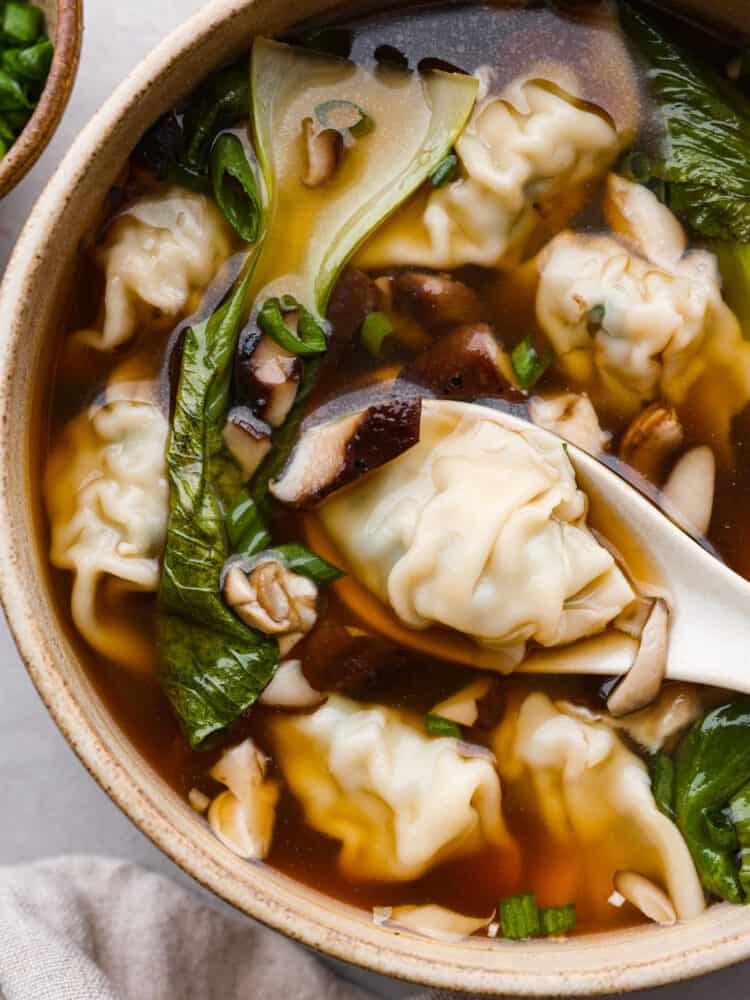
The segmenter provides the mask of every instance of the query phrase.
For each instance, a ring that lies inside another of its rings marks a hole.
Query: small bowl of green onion
[[[0,198],[21,180],[42,152],[56,129],[68,101],[76,75],[82,32],[82,3],[78,0],[0,0]]]

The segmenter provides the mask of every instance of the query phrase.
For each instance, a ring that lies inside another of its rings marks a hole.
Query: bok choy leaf
[[[666,37],[655,24],[627,5],[622,5],[623,24],[648,64],[648,80],[650,91],[661,112],[665,134],[659,156],[650,160],[651,177],[664,181],[668,206],[702,236],[750,243],[750,104],[738,89]]]
[[[160,680],[192,747],[205,747],[255,701],[274,673],[278,658],[277,640],[248,628],[228,610],[221,596],[221,573],[232,547],[225,515],[245,496],[240,470],[223,444],[222,433],[227,412],[232,363],[253,268],[249,265],[225,303],[208,319],[187,331],[167,457],[170,492],[170,510],[159,599],[158,639],[160,656]]]

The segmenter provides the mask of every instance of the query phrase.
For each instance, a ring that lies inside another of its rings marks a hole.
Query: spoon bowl
[[[653,503],[607,465],[576,446],[566,442],[566,451],[575,471],[578,484],[588,497],[600,523],[612,527],[611,541],[626,540],[624,561],[634,579],[647,579],[651,590],[657,589],[664,596],[671,613],[665,677],[750,693],[750,584],[705,549]],[[338,595],[356,615],[377,632],[415,650],[469,666],[500,671],[506,668],[497,653],[450,629],[439,627],[417,630],[406,625],[351,574],[335,584]],[[635,661],[640,641],[611,627],[605,633],[553,648],[533,647],[517,670],[535,674],[587,674],[613,677],[627,673]],[[314,513],[306,515],[305,532],[311,548],[345,569],[346,563],[327,534],[320,519]],[[502,411],[501,422],[512,429],[524,430],[530,424],[513,413]],[[534,426],[535,433],[557,438],[553,433]],[[467,403],[459,405],[487,412],[489,408]]]

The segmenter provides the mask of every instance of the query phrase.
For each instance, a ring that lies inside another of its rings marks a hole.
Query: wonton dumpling
[[[258,860],[266,857],[271,847],[279,789],[276,783],[266,778],[267,760],[251,739],[247,738],[241,743],[226,750],[210,772],[210,776],[227,787],[211,801],[208,813],[208,821],[217,837],[231,850],[241,857]]]
[[[420,630],[436,624],[460,631],[497,654],[490,666],[511,670],[523,657],[527,639],[551,647],[602,631],[634,599],[634,593],[611,555],[586,528],[587,497],[577,488],[574,472],[561,442],[530,425],[521,431],[496,410],[450,401],[423,401],[419,443],[400,456],[324,502],[317,510],[327,531],[347,561],[354,575],[407,625]]]
[[[191,300],[193,293],[202,293],[231,252],[228,227],[210,198],[174,186],[162,194],[143,197],[127,207],[114,221],[108,231],[105,243],[97,252],[97,259],[105,274],[104,320],[102,330],[83,330],[76,335],[79,340],[101,350],[112,350],[128,340],[135,332],[140,322],[155,313],[175,319],[198,303]]]
[[[404,714],[391,709],[363,706],[338,695],[331,695],[325,704],[310,714],[274,718],[271,725],[275,756],[291,789],[303,805],[307,824],[342,843],[338,864],[344,873],[354,879],[413,880],[440,861],[465,855],[489,843],[506,846],[515,858],[515,848],[502,819],[500,782],[490,759],[461,757],[455,739],[426,736],[418,719],[407,721]]]
[[[138,650],[135,632],[106,622],[98,611],[100,588],[104,577],[113,577],[129,590],[156,591],[159,581],[159,560],[165,539],[168,513],[168,489],[165,458],[168,424],[159,408],[148,401],[126,397],[126,384],[112,381],[104,403],[95,404],[74,418],[64,430],[49,459],[45,476],[45,493],[51,528],[50,561],[57,567],[75,573],[70,604],[74,623],[89,643],[101,653],[123,664],[141,666],[150,659],[146,650]]]
[[[575,192],[585,181],[606,171],[618,153],[620,143],[615,128],[605,115],[548,80],[532,79],[511,83],[500,96],[479,103],[455,147],[461,166],[459,179],[412,202],[374,235],[357,258],[362,267],[405,265],[453,269],[470,263],[487,267],[514,266],[532,235],[551,210],[560,214],[558,229],[580,207]]]
[[[715,373],[727,406],[734,414],[750,399],[750,345],[744,342],[737,319],[722,299],[715,256],[705,251],[685,252],[684,232],[671,212],[647,189],[610,174],[605,208],[611,225],[622,238],[563,233],[553,239],[538,257],[539,283],[536,301],[537,320],[551,343],[564,372],[578,384],[587,388],[599,401],[612,402],[627,412],[635,412],[643,403],[662,397],[675,406],[682,403],[693,385],[706,373]]]
[[[574,862],[578,869],[566,891],[580,899],[582,895],[590,896],[589,904],[602,910],[612,889],[612,877],[616,871],[637,872],[666,889],[679,919],[696,917],[705,907],[704,895],[688,849],[677,827],[655,806],[646,765],[625,747],[618,735],[605,723],[585,721],[575,707],[551,702],[545,694],[538,692],[526,696],[518,712],[509,712],[495,735],[495,748],[504,788],[514,784],[554,841],[561,844],[572,840]]]

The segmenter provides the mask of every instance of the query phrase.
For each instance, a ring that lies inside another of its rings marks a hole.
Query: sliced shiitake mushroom
[[[236,374],[239,392],[243,401],[255,414],[274,428],[282,425],[295,401],[302,373],[302,366],[299,358],[283,348],[267,335],[261,335],[252,342],[243,344],[236,363]]]
[[[668,642],[669,611],[666,602],[660,598],[656,598],[641,633],[639,647],[634,661],[630,669],[611,694],[607,703],[607,709],[611,715],[617,717],[624,716],[641,709],[653,702],[658,696],[665,676]]]
[[[330,363],[333,352],[350,344],[361,327],[368,313],[385,308],[381,303],[381,296],[376,283],[362,271],[348,265],[341,274],[333,290],[328,304],[327,317],[331,330],[326,360]]]
[[[426,327],[451,327],[479,322],[482,318],[482,306],[476,292],[467,285],[445,275],[408,271],[397,276],[393,283],[394,303],[396,308],[412,315]]]
[[[619,451],[619,458],[657,486],[662,482],[666,465],[682,444],[684,436],[681,423],[674,409],[661,402],[655,402],[638,414],[631,423],[624,434]]]
[[[418,442],[421,411],[421,400],[413,399],[387,400],[349,414],[332,418],[304,429],[280,478],[270,484],[270,493],[281,502],[297,508],[311,508],[331,493],[399,455]]]
[[[309,188],[315,188],[328,182],[334,175],[337,169],[343,149],[343,137],[337,130],[330,128],[321,129],[310,117],[304,119],[302,124],[307,160],[307,168],[302,183]]]
[[[512,386],[509,360],[497,342],[489,326],[482,323],[470,326],[462,327],[443,337],[403,368],[398,381],[426,388],[437,397],[461,400],[472,400],[484,395],[495,395]]]
[[[237,462],[246,481],[251,478],[271,448],[271,427],[253,414],[249,408],[240,406],[232,409],[228,415],[223,434],[223,441]]]

